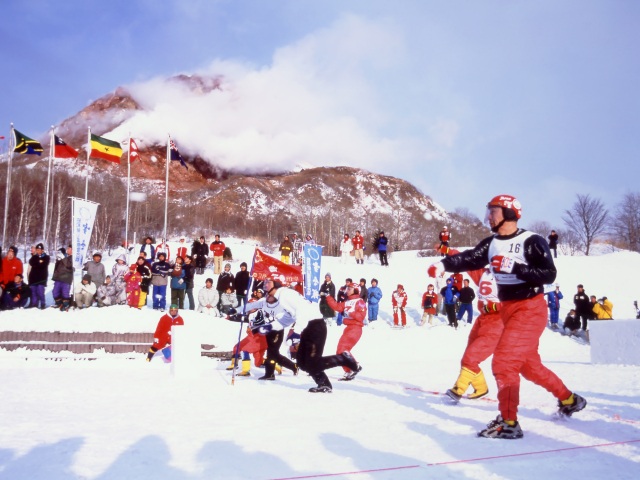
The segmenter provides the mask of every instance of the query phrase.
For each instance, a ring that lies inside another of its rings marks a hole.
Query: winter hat
[[[92,280],[92,279],[91,275],[87,274],[85,274],[82,279],[82,280],[86,280],[87,282],[91,282]]]
[[[179,308],[177,304],[171,304],[169,308],[172,309],[177,309]]]
[[[34,247],[37,249],[45,250],[44,249],[44,247],[43,243],[39,243]]]
[[[230,270],[231,266],[228,262],[227,264],[226,263],[224,267],[226,270],[227,266]]]
[[[102,256],[101,252],[97,251],[95,252],[94,252],[92,257],[96,257],[97,256],[101,258],[102,258]]]
[[[325,277],[327,277],[332,278],[330,273],[328,271],[325,275]]]
[[[15,256],[17,256],[18,252],[18,248],[15,246],[10,246],[8,250],[11,251],[13,251]]]
[[[355,283],[351,283],[349,286],[354,289],[354,294],[359,294],[360,292],[360,288],[359,284]]]

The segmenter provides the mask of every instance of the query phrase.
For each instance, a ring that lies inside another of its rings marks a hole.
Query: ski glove
[[[433,278],[440,277],[444,274],[445,270],[443,265],[442,262],[437,262],[428,267],[428,276]]]
[[[491,258],[491,266],[494,273],[511,273],[516,263],[513,259],[507,256],[497,255]]]

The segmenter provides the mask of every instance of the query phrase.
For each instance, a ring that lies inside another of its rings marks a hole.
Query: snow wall
[[[591,350],[591,364],[609,364],[640,365],[640,320],[636,319],[627,319],[617,320],[590,320],[588,324]]]

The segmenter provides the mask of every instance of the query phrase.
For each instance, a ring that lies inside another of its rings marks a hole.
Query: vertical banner
[[[304,244],[303,249],[304,288],[304,297],[309,301],[316,303],[319,301],[319,290],[321,283],[320,271],[321,267],[322,250],[323,246]]]
[[[77,272],[81,271],[87,253],[97,211],[98,203],[72,197],[72,234],[73,264]]]

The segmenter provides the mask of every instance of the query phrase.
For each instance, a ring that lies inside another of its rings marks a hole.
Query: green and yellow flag
[[[15,136],[15,145],[14,152],[21,154],[34,154],[39,155],[43,152],[43,148],[41,144],[37,141],[30,138],[25,135],[14,129],[13,128],[13,132]]]
[[[123,151],[119,143],[93,134],[91,134],[91,149],[90,156],[96,158],[102,159],[116,163],[120,163],[120,158],[122,155]]]

